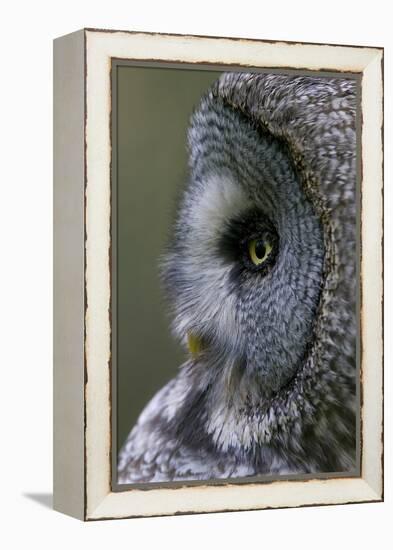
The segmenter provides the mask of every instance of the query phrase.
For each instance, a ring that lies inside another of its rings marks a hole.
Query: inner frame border
[[[145,491],[160,489],[172,489],[199,486],[209,487],[255,484],[267,484],[279,481],[299,481],[350,478],[361,478],[363,445],[362,438],[362,395],[363,391],[362,372],[362,323],[361,268],[362,246],[361,234],[362,204],[361,198],[362,194],[361,184],[362,180],[362,110],[361,106],[362,92],[362,73],[357,72],[282,68],[265,68],[241,65],[173,61],[111,57],[110,78],[110,97],[111,101],[110,118],[111,163],[110,170],[110,288],[110,323],[111,327],[110,348],[111,352],[110,367],[110,429],[111,439],[110,446],[111,490],[118,493],[135,489]],[[118,115],[118,71],[119,67],[169,69],[228,72],[249,72],[267,74],[279,74],[303,76],[333,77],[354,80],[356,84],[356,187],[355,191],[356,211],[356,301],[355,312],[357,320],[356,357],[356,463],[354,471],[310,474],[267,475],[220,479],[122,484],[117,483],[117,449],[118,445],[117,430],[118,417],[117,398],[117,375],[118,371],[117,358],[118,337],[117,324],[118,293],[117,288],[117,266],[118,248],[117,229],[118,171],[117,167],[118,153],[117,119]]]

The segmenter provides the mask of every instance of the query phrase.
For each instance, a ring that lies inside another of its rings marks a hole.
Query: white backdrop
[[[33,2],[8,2],[2,6],[0,112],[1,168],[1,300],[0,319],[2,335],[0,409],[2,444],[0,457],[1,487],[1,516],[0,543],[3,548],[68,548],[73,547],[115,548],[123,544],[133,548],[245,548],[249,546],[299,549],[390,548],[392,541],[392,396],[392,291],[392,252],[386,247],[385,383],[386,391],[385,431],[386,435],[386,500],[384,504],[359,505],[132,520],[82,523],[51,511],[52,455],[52,346],[51,339],[52,295],[52,38],[85,27],[136,30],[385,46],[385,141],[385,180],[386,240],[391,246],[392,220],[392,167],[392,27],[389,23],[388,2],[381,0],[365,3],[347,0],[255,2],[249,0],[217,2],[201,0],[189,2],[112,0],[108,3],[91,0],[55,0],[50,3],[38,0]]]

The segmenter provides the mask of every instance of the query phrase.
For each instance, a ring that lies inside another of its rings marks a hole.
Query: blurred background
[[[209,70],[124,66],[117,67],[117,267],[117,439],[119,449],[143,408],[151,398],[177,371],[184,359],[184,352],[171,336],[168,317],[158,275],[158,261],[167,241],[168,234],[176,209],[176,200],[187,178],[186,134],[190,116],[203,94],[221,73]]]

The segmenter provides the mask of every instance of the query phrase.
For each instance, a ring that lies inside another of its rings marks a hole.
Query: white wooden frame
[[[55,40],[55,172],[55,255],[54,486],[54,505],[56,509],[84,520],[282,507],[370,501],[380,501],[383,497],[383,407],[382,308],[383,290],[382,267],[383,166],[382,159],[383,98],[383,50],[379,48],[292,43],[93,30],[86,29]],[[110,218],[111,214],[110,185],[111,142],[110,138],[111,88],[111,58],[212,64],[361,73],[362,142],[361,221],[361,289],[362,343],[361,476],[357,478],[316,479],[305,481],[293,480],[218,486],[201,485],[176,488],[129,489],[118,493],[111,490],[111,433],[110,388],[111,372],[110,339]]]

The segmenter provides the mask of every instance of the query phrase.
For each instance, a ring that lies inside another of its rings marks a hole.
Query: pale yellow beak
[[[191,333],[187,333],[187,344],[190,352],[192,356],[196,357],[201,352],[203,348],[201,339]]]

